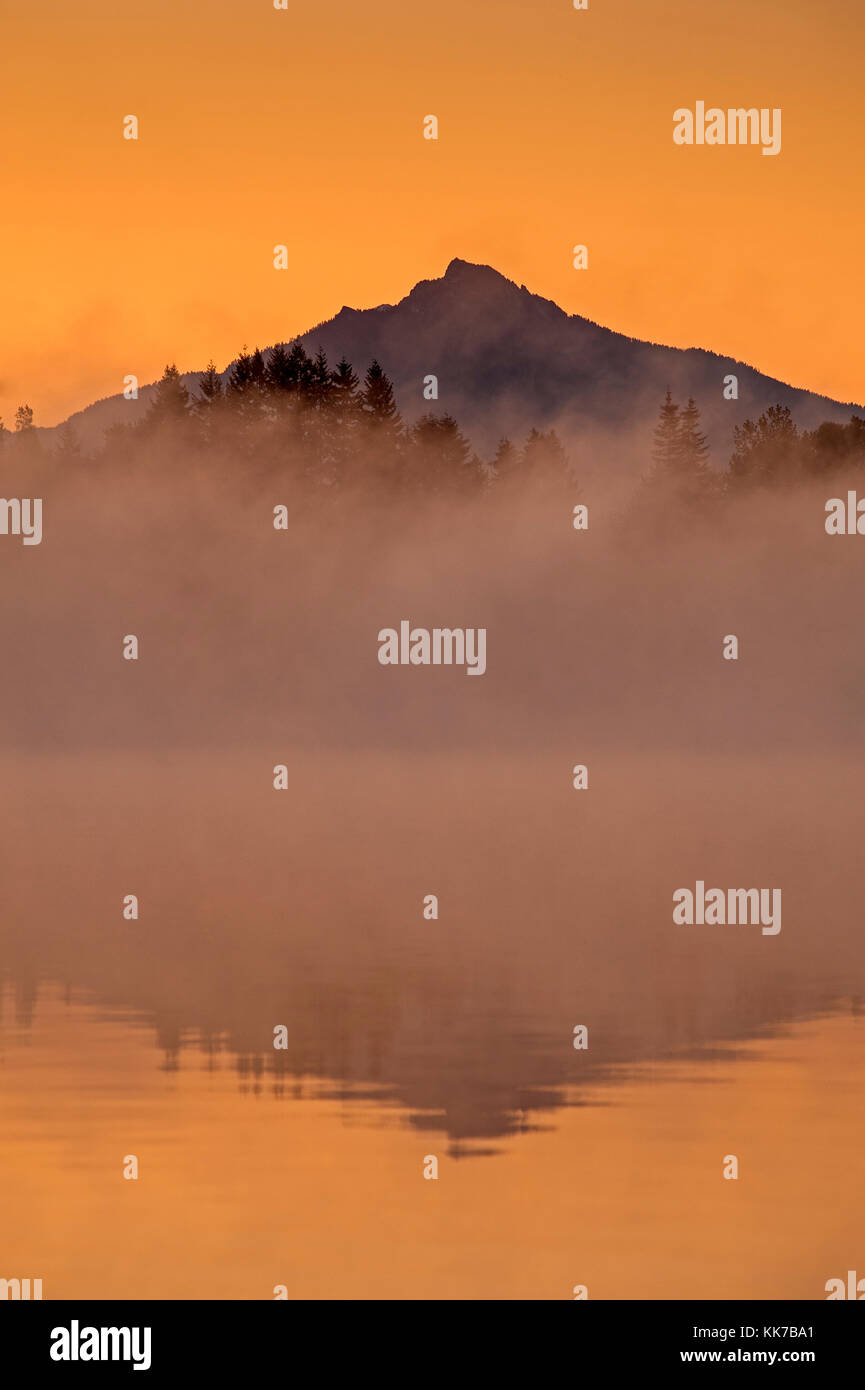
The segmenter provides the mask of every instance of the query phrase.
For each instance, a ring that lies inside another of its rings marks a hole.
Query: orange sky
[[[452,256],[488,263],[566,308],[638,337],[715,348],[792,383],[865,403],[861,318],[865,194],[860,166],[865,13],[859,0],[595,0],[581,13],[567,0],[439,0],[434,6],[403,0],[273,8],[272,0],[144,0],[136,6],[109,0],[6,0],[3,13],[2,150],[0,413],[7,422],[25,399],[47,425],[95,398],[120,391],[127,372],[151,381],[171,358],[184,370],[226,364],[243,343],[264,345],[300,333],[348,304],[364,307],[401,298],[418,279],[439,276]],[[749,148],[677,148],[672,142],[672,111],[702,98],[709,104],[783,108],[783,150],[776,159]],[[271,268],[273,244],[287,243],[293,263],[286,272]],[[574,271],[570,249],[579,241],[589,246],[589,271]],[[441,123],[438,143],[422,140],[422,119],[433,112]],[[124,141],[121,120],[139,116],[140,140]]]

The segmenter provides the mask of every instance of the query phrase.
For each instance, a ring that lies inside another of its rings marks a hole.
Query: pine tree
[[[367,370],[361,397],[361,409],[364,429],[373,458],[373,470],[375,481],[385,489],[402,482],[401,472],[404,439],[402,422],[395,402],[392,384],[375,359]]]
[[[653,464],[653,476],[670,478],[676,474],[680,456],[680,433],[679,406],[673,402],[671,391],[667,388],[664,402],[660,408],[659,417],[653,433],[653,443],[651,455]]]
[[[320,482],[333,483],[335,469],[333,427],[330,411],[332,399],[332,379],[325,352],[320,346],[308,372],[307,396],[309,408],[306,435],[315,478]]]
[[[361,420],[361,403],[359,391],[359,378],[344,355],[331,374],[331,412],[333,423],[333,461],[336,480],[341,482],[347,475],[358,447],[359,431]]]
[[[700,412],[693,398],[689,398],[687,405],[681,412],[679,418],[679,471],[688,478],[700,478],[705,476],[707,472],[709,451],[706,441],[706,436],[700,431]]]
[[[214,361],[211,359],[199,380],[199,397],[207,406],[222,398],[223,390],[221,379],[216,369]]]
[[[470,469],[471,449],[453,417],[447,414],[438,417],[429,412],[419,419],[410,432],[411,460],[411,474],[413,479],[427,494],[449,493],[481,480],[480,473]]]
[[[250,359],[249,366],[250,385],[257,394],[263,394],[267,385],[267,373],[263,355],[260,349],[256,347]]]
[[[359,378],[344,355],[331,374],[333,408],[335,417],[340,428],[355,426],[358,422],[360,413]]]
[[[525,479],[548,485],[565,484],[568,480],[568,461],[567,454],[555,430],[544,432],[532,428],[520,455],[520,472]]]
[[[288,356],[288,387],[304,400],[308,397],[312,371],[312,363],[301,342],[297,340],[292,346]]]
[[[205,371],[199,378],[197,396],[191,400],[191,409],[198,421],[201,435],[208,445],[215,443],[217,439],[225,397],[222,381],[211,358]]]
[[[384,441],[389,440],[396,442],[402,431],[402,424],[395,401],[392,383],[384,373],[378,361],[374,359],[366,374],[362,398],[362,405],[365,421],[371,431]]]
[[[175,364],[167,364],[162,377],[157,384],[146,420],[148,426],[175,426],[187,417],[190,406],[189,393]]]
[[[270,391],[277,394],[285,392],[289,389],[290,381],[290,374],[289,357],[284,344],[277,344],[271,351],[267,362],[266,371],[267,386]]]
[[[15,418],[15,429],[16,433],[23,434],[34,429],[34,414],[33,409],[30,405],[24,404],[17,407]]]
[[[228,375],[226,397],[238,406],[250,389],[252,381],[252,359],[245,345],[241,352],[231,365]]]

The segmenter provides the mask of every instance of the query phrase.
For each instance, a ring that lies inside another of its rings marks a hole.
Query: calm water
[[[713,762],[595,755],[589,793],[574,793],[559,759],[318,754],[285,746],[208,757],[129,756],[12,760],[4,765],[5,916],[0,941],[2,990],[0,1174],[3,1276],[42,1277],[45,1297],[270,1298],[281,1283],[291,1297],[568,1298],[578,1282],[595,1298],[825,1298],[824,1282],[862,1263],[861,1143],[865,1048],[855,772],[842,761]],[[782,933],[764,938],[757,927],[674,927],[670,895],[701,877],[710,884],[783,888]],[[272,791],[273,762],[289,764],[291,791]],[[724,1155],[738,1155],[740,1180],[722,1180]],[[137,893],[140,919],[123,920],[122,898]],[[438,894],[439,920],[423,919],[423,896]],[[571,1046],[577,1023],[589,1028],[588,1051]],[[121,1176],[127,1154],[139,1158],[138,1181]],[[439,1180],[423,1180],[425,1156],[438,1157]],[[286,1026],[288,1050],[273,1051],[274,1026]]]

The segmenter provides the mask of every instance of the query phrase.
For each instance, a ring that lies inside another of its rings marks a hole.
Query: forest
[[[306,496],[325,498],[356,487],[371,496],[476,494],[531,483],[573,492],[576,484],[568,452],[555,429],[532,429],[520,444],[503,437],[491,458],[481,459],[451,414],[427,412],[411,425],[401,418],[391,381],[377,360],[369,365],[362,380],[344,357],[332,368],[321,349],[312,357],[298,341],[239,353],[223,381],[212,360],[191,392],[174,364],[167,365],[145,414],[137,422],[110,426],[94,460],[113,464],[146,462],[159,455],[219,460],[257,475],[287,478]],[[853,415],[847,425],[825,422],[812,431],[798,429],[788,407],[776,405],[734,429],[732,453],[723,468],[711,457],[696,401],[677,403],[668,389],[646,447],[646,464],[633,498],[634,509],[660,511],[674,504],[698,516],[713,513],[725,499],[821,479],[852,477],[865,471],[865,418]],[[29,405],[21,405],[9,430],[0,419],[0,457],[73,465],[87,460],[72,421],[60,426],[48,444]]]

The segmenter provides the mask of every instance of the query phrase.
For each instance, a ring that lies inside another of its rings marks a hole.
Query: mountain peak
[[[448,265],[442,278],[446,281],[485,280],[498,282],[510,285],[514,283],[492,267],[488,265],[469,262],[459,258],[453,258]]]
[[[335,317],[310,329],[299,339],[312,355],[321,346],[332,364],[344,355],[361,375],[374,357],[392,380],[401,412],[410,424],[425,407],[422,386],[430,376],[438,380],[441,402],[478,449],[491,451],[503,435],[519,440],[532,428],[555,428],[570,441],[592,440],[595,427],[614,432],[641,430],[652,420],[668,385],[681,400],[693,396],[702,405],[704,427],[721,459],[729,447],[732,428],[776,403],[789,405],[803,428],[813,428],[825,419],[846,423],[852,408],[772,380],[744,364],[700,350],[682,350],[634,340],[565,311],[489,266],[453,257],[439,278],[419,281],[399,303],[361,309],[345,305]],[[83,412],[81,441],[100,440],[107,427],[130,419],[130,404],[115,396]],[[738,405],[722,402],[719,383],[728,372],[739,378]],[[143,387],[141,408],[145,408],[151,387]],[[194,393],[196,373],[185,379]]]

